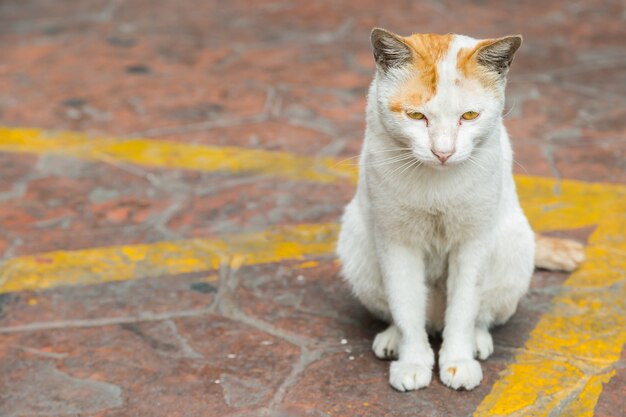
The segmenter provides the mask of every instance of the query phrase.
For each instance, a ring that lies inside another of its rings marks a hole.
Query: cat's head
[[[499,122],[504,104],[504,92],[507,73],[515,53],[523,41],[521,36],[509,36],[496,39],[480,40],[458,35],[417,34],[405,38],[377,27],[372,32],[371,37],[377,69],[375,99],[382,123],[394,139],[411,148],[417,159],[430,166],[441,167],[459,164],[469,159],[477,145],[492,132]]]

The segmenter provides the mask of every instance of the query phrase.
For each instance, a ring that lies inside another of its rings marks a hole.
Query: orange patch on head
[[[466,78],[478,80],[485,88],[498,91],[498,85],[504,80],[513,59],[513,56],[522,43],[522,38],[519,34],[496,39],[491,39],[478,42],[473,48],[463,48],[458,51],[457,56],[457,70]]]
[[[427,34],[415,34],[408,37],[401,38],[411,49],[413,53],[413,57],[411,67],[414,73],[395,96],[390,99],[390,111],[399,112],[403,110],[403,105],[407,103],[413,106],[418,106],[430,100],[436,94],[438,79],[437,64],[446,54],[453,39],[453,35],[449,34],[445,35]]]
[[[484,47],[496,42],[498,40],[486,40],[479,42],[474,48],[461,48],[457,54],[457,70],[466,78],[475,78],[486,88],[494,88],[497,78],[490,71],[479,64],[476,55],[477,51]]]

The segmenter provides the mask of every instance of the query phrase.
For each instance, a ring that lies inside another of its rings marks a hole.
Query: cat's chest
[[[490,219],[493,219],[498,208],[498,189],[493,182],[474,182],[470,179],[461,177],[452,177],[449,182],[422,179],[408,184],[395,186],[385,186],[373,180],[369,188],[369,197],[372,204],[374,220],[387,231],[406,243],[418,243],[432,245],[436,248],[449,248],[458,242],[472,237],[489,228]]]
[[[446,252],[458,242],[464,240],[477,233],[484,221],[484,216],[472,204],[460,202],[450,202],[442,207],[423,206],[400,203],[379,211],[377,216],[379,221],[386,229],[407,243],[431,247],[435,250]]]
[[[398,222],[406,227],[413,236],[418,236],[422,239],[434,242],[456,241],[469,230],[474,222],[471,210],[463,205],[458,205],[457,208],[450,207],[445,210],[429,208],[417,208],[409,206],[400,207],[398,211]]]

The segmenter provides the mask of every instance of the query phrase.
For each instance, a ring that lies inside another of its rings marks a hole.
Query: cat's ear
[[[399,36],[380,28],[374,28],[371,33],[371,41],[376,64],[381,70],[386,71],[391,68],[400,67],[410,62],[412,58],[412,53],[411,49]]]
[[[515,53],[522,43],[522,35],[515,35],[501,38],[490,41],[485,45],[481,47],[476,51],[475,56],[478,63],[492,71],[496,72],[502,76],[506,75],[511,64]]]

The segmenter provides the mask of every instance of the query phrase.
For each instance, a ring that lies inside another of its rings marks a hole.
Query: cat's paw
[[[494,349],[493,341],[492,337],[487,329],[476,328],[475,334],[474,351],[474,355],[481,360],[485,360],[493,353]]]
[[[471,359],[459,359],[461,360],[456,360],[440,363],[440,380],[447,386],[454,389],[463,389],[470,390],[478,386],[481,381],[483,376],[481,367],[478,361]]]
[[[374,354],[381,359],[396,359],[398,356],[398,352],[401,335],[398,329],[395,325],[390,325],[386,330],[377,334],[373,342],[372,347]]]
[[[389,382],[392,387],[401,392],[409,391],[419,389],[427,386],[430,384],[432,377],[432,371],[431,367],[421,364],[398,361],[393,361],[390,366],[390,373]]]

